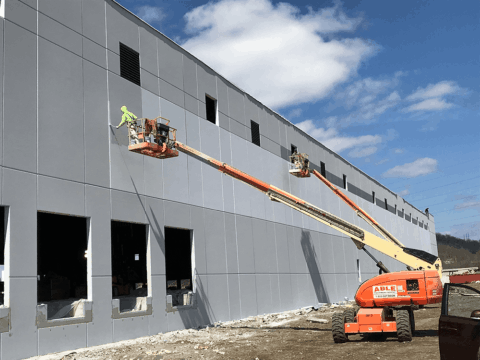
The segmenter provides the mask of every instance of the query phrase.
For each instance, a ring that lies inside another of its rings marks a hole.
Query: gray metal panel
[[[278,273],[290,273],[289,248],[287,236],[287,229],[285,225],[280,223],[275,223],[276,250],[277,254],[278,268]]]
[[[227,273],[232,274],[236,274],[239,272],[238,267],[237,237],[236,230],[235,218],[234,214],[224,213],[225,219],[225,243],[226,251],[227,269]]]
[[[263,181],[265,178],[264,172],[265,173],[263,166],[258,166],[259,164],[258,160],[263,158],[265,155],[261,148],[251,143],[246,143],[247,146],[248,162],[247,166],[244,171],[250,175],[255,177]],[[248,185],[248,190],[251,210],[252,216],[257,218],[264,219],[266,218],[265,213],[265,195],[260,192],[252,187]]]
[[[105,20],[105,2],[100,2],[96,0],[83,0],[82,9],[82,25],[83,35],[88,38],[105,47],[106,43]]]
[[[197,80],[197,68],[196,63],[194,58],[184,53],[183,58],[183,68],[184,86],[183,88],[185,92],[198,99]]]
[[[122,319],[113,319],[113,342],[138,338],[148,335],[148,327],[149,321],[148,316],[137,316],[139,317],[134,317]]]
[[[165,227],[175,227],[185,229],[190,229],[190,214],[189,216],[191,206],[185,204],[172,201],[164,201],[165,211]]]
[[[331,239],[332,239],[333,256],[335,257],[335,273],[342,273],[342,274],[346,272],[346,268],[344,254],[344,242],[342,237],[338,236],[332,235]]]
[[[38,15],[38,35],[80,56],[82,55],[82,36],[78,33],[39,12]]]
[[[6,20],[4,34],[5,39],[4,50],[4,119],[3,132],[9,136],[3,136],[3,165],[36,173],[37,165],[37,135],[35,130],[37,126],[36,116],[37,110],[37,96],[36,92],[37,84],[37,68],[36,59],[37,39],[35,35]],[[10,1],[6,2],[6,6],[18,3]]]
[[[4,168],[2,186],[3,186],[2,197],[2,203],[10,207],[10,277],[23,276],[37,276],[37,253],[36,255],[37,243],[36,239],[37,229],[36,194],[36,176],[28,173]]]
[[[229,320],[229,299],[228,288],[227,275],[224,274],[220,275],[211,275],[205,276],[208,284],[208,290],[207,295],[210,307],[210,319],[214,322],[221,321],[225,321]]]
[[[251,216],[251,206],[249,196],[251,187],[239,181],[235,181],[233,184],[234,186],[235,212],[242,215]],[[242,171],[246,171],[249,166],[248,161],[248,157],[246,156],[247,150],[245,140],[235,136],[231,136],[232,162],[232,166]]]
[[[0,72],[0,83],[3,84],[4,76],[4,56],[3,52],[4,46],[4,20],[3,17],[0,21],[0,49],[2,49],[0,53],[0,69],[2,69]],[[2,164],[3,158],[3,136],[4,135],[0,136],[0,165]],[[3,106],[3,86],[4,85],[0,86],[0,98],[2,102],[2,108]],[[0,111],[0,125],[3,130],[3,111]],[[1,188],[0,190],[0,197],[1,195]]]
[[[300,274],[295,276],[297,277],[298,290],[297,294],[298,298],[297,303],[299,308],[300,307],[311,306],[313,301],[312,296],[311,298],[310,293],[309,286],[310,288],[309,279],[309,275],[304,274]]]
[[[95,346],[111,342],[113,341],[112,312],[111,294],[112,282],[111,276],[95,276],[91,278],[92,299],[94,304],[92,318],[92,322],[86,324],[87,328],[86,334],[87,336],[87,346]]]
[[[74,0],[62,0],[60,3],[56,0],[43,0],[38,2],[38,8],[39,12],[41,12],[72,29],[78,33],[82,33],[82,24],[81,20],[82,10],[81,12],[82,4],[80,1]]]
[[[104,140],[108,138],[109,129],[107,125],[108,120],[107,83],[107,79],[106,72],[100,68],[94,65],[84,61],[83,65],[84,80],[84,107],[89,110],[84,113],[85,133],[89,135],[85,137],[85,182],[92,184],[108,187],[110,182],[109,175],[109,159],[108,142]]]
[[[199,102],[197,99],[186,93],[185,94],[185,108],[186,110],[194,115],[198,115],[199,111]]]
[[[250,274],[239,274],[240,290],[241,312],[241,317],[244,318],[250,316],[254,316],[258,314],[257,305],[256,279],[256,275]]]
[[[164,204],[163,200],[146,197],[146,218],[149,225],[149,236],[150,242],[149,255],[150,269],[150,273],[153,275],[161,275],[165,274],[165,250],[164,227]]]
[[[336,258],[334,257],[332,241],[332,235],[320,233],[319,235],[318,242],[314,239],[316,253],[318,258],[319,269],[321,273],[331,273],[335,272],[335,266]]]
[[[38,189],[37,206],[38,210],[81,216],[85,216],[84,202],[85,192],[85,188],[84,184],[43,176],[38,176]]]
[[[83,58],[105,69],[107,68],[106,61],[106,52],[105,48],[90,40],[84,37],[83,40],[83,55],[82,53]]]
[[[270,281],[270,275],[266,274],[256,274],[255,277],[257,304],[258,314],[267,314],[272,312],[272,297]]]
[[[270,274],[275,274],[279,272],[277,270],[278,266],[276,254],[276,248],[275,227],[275,223],[269,221],[265,221],[266,225],[267,234],[265,240],[264,240],[268,245],[269,250],[268,259],[268,263],[269,267],[268,270]]]
[[[82,59],[75,55],[39,37],[38,62],[39,73],[38,80],[38,86],[41,90],[38,94],[38,173],[83,182],[85,178],[84,157],[84,141],[83,102],[78,100],[83,98]]]
[[[287,233],[288,255],[289,256],[290,270],[289,272],[292,274],[297,273],[297,263],[295,253],[295,247],[296,249],[294,234],[293,228],[292,226],[288,226],[286,227]]]
[[[199,112],[199,117],[206,121],[206,107],[205,100],[202,101],[204,102],[198,101],[199,107],[198,106]]]
[[[28,5],[33,8],[36,9],[37,9],[37,0],[18,0],[21,2]]]
[[[34,33],[38,32],[37,31],[37,13],[35,10],[19,1],[5,1],[5,18],[8,19],[8,22],[12,22]],[[7,53],[6,48],[5,51]]]
[[[252,218],[243,216],[235,215],[236,220],[237,238],[242,240],[237,243],[238,251],[239,273],[256,273],[255,264],[255,260],[253,239],[252,226]]]
[[[217,102],[218,107],[218,111],[228,116],[228,86],[224,79],[217,75],[216,78],[216,82],[218,98],[217,97],[218,103]]]
[[[235,212],[234,191],[234,184],[233,186],[234,179],[229,176],[222,176],[222,182],[223,206],[224,206],[223,210],[227,212],[233,213]],[[231,134],[223,129],[219,129],[220,133],[220,144],[221,150],[220,157],[220,161],[224,162],[228,164],[232,164],[231,147],[230,143],[231,139]]]
[[[245,119],[244,98],[244,94],[231,86],[228,86],[228,99],[229,117],[237,121],[241,124],[245,125]]]
[[[260,141],[260,146],[264,149],[279,157],[281,156],[281,152],[280,145],[267,138],[262,135],[261,134]]]
[[[180,156],[187,156],[188,172],[188,200],[191,205],[203,206],[203,191],[202,168],[202,163],[197,159],[193,157],[182,154]],[[200,149],[200,131],[199,118],[186,111],[186,129],[187,145],[195,149]]]
[[[279,144],[284,147],[287,148],[286,131],[286,127],[284,123],[279,121],[275,118],[271,121],[276,121],[279,129]],[[274,141],[275,141],[275,139],[271,139]]]
[[[183,57],[181,49],[168,40],[160,38],[158,40],[158,55],[159,77],[179,89],[183,90],[183,70],[182,72],[183,64]]]
[[[209,165],[202,163],[203,206],[207,208],[218,210],[223,210],[223,205],[222,192],[218,190],[222,189],[222,174],[216,169]],[[200,140],[201,146],[200,151],[216,159],[220,159],[220,142],[219,127],[207,121],[199,121],[200,135]]]
[[[216,85],[216,76],[214,72],[208,68],[197,62],[197,69],[198,91],[198,99],[205,103],[205,95],[207,94],[214,99],[218,100],[217,90]]]
[[[247,139],[247,131],[248,129],[243,125],[231,118],[230,117],[230,122],[229,126],[230,132],[242,138],[243,139]]]
[[[149,91],[158,96],[160,95],[159,84],[159,79],[155,76],[150,73],[150,72],[143,70],[145,69],[140,69],[141,73],[141,84],[143,88]]]
[[[225,225],[224,216],[223,212],[207,209],[205,209],[205,228],[206,252],[207,274],[223,274],[227,273],[226,262]]]
[[[140,64],[142,68],[146,70],[152,74],[158,77],[158,62],[157,37],[151,33],[152,30],[143,27],[139,27],[140,43]]]
[[[293,239],[292,239],[295,250],[296,268],[296,273],[302,274],[306,274],[308,270],[307,271],[306,255],[302,246],[307,242],[311,242],[310,235],[310,231],[297,227],[293,227]]]
[[[128,21],[134,17],[128,13],[128,12],[120,7],[116,3],[105,2],[106,6],[107,48],[119,55],[119,42],[120,42],[138,52],[139,52],[139,36],[138,27],[134,21]],[[50,0],[54,2],[56,0]]]
[[[107,66],[108,70],[119,76],[120,76],[120,59],[119,55],[109,50],[107,50]]]
[[[2,359],[23,359],[38,355],[38,331],[35,324],[37,299],[36,295],[37,279],[36,275],[33,277],[13,278],[11,273],[10,278],[10,318],[12,331],[1,333],[1,345]],[[29,259],[19,258],[17,260],[23,265],[23,261],[29,261]],[[36,254],[32,261],[36,265]],[[32,236],[33,240],[36,236],[36,232]],[[17,216],[23,218],[20,212]],[[18,250],[19,255],[24,250]],[[29,249],[35,250],[36,246]]]
[[[91,265],[91,272],[92,276],[111,276],[111,223],[110,190],[94,186],[85,185],[85,216],[91,218],[90,225],[90,232],[89,249],[91,253],[92,260]],[[110,305],[109,311],[112,310]],[[97,311],[95,306],[95,312]]]
[[[253,245],[254,249],[255,269],[255,273],[267,274],[270,273],[271,267],[270,268],[271,259],[274,255],[274,248],[267,241],[267,233],[266,222],[263,220],[252,218],[252,223]]]
[[[160,96],[165,99],[183,108],[184,107],[185,97],[183,91],[167,82],[163,81],[165,80],[160,79],[159,81],[160,85]]]
[[[228,131],[230,131],[230,127],[229,122],[230,124],[230,119],[225,115],[223,113],[219,112],[218,115],[219,116],[218,121],[219,126],[224,129]]]
[[[111,199],[112,215],[112,219],[121,221],[143,223],[141,224],[146,224],[146,219],[145,196],[126,192],[123,191],[111,190]]]
[[[283,311],[289,310],[293,309],[293,297],[291,283],[291,275],[289,274],[279,274],[279,278],[280,304],[280,310]]]
[[[239,276],[238,274],[228,274],[227,277],[229,294],[229,298],[230,318],[232,320],[240,319],[241,317],[240,297]]]
[[[255,122],[260,125],[259,114],[259,107],[257,102],[247,94],[246,93],[244,98],[245,110],[245,125],[249,128],[251,128],[251,119]]]
[[[142,106],[142,117],[147,117],[145,118],[153,119],[159,116],[160,112],[160,102],[159,97],[144,89],[141,90]]]
[[[111,169],[111,188],[130,192],[142,195],[144,194],[144,155],[129,152],[127,146],[119,146],[112,143],[110,147],[111,163],[110,161]],[[127,137],[123,134],[123,138]],[[111,138],[115,139],[117,138],[113,137]]]
[[[38,355],[43,355],[55,352],[58,352],[75,349],[82,348],[87,346],[87,337],[86,324],[75,324],[77,325],[63,326],[58,326],[47,328],[38,329],[38,340],[39,344],[38,351]]]
[[[352,240],[347,238],[343,238],[345,255],[346,272],[348,273],[352,273],[356,274],[357,272],[356,265],[356,261],[358,257],[358,250]]]
[[[268,313],[272,313],[281,312],[280,293],[279,274],[271,274],[273,275],[269,275],[270,279],[271,294],[272,302],[271,308]]]
[[[326,294],[325,298],[327,303],[337,302],[338,300],[337,292],[336,275],[334,274],[321,274],[321,276],[323,283],[325,287]]]
[[[149,284],[151,284],[152,294],[152,308],[153,310],[152,315],[149,316],[149,335],[155,335],[161,333],[167,332],[168,328],[167,315],[165,311],[166,303],[166,279],[165,275],[152,275]]]
[[[190,226],[193,230],[194,243],[195,251],[195,273],[202,274],[207,274],[206,253],[205,221],[204,217],[205,215],[205,211],[203,208],[195,206],[190,206]]]

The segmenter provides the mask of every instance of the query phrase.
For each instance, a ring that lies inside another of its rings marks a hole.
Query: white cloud
[[[315,11],[310,7],[307,14],[301,14],[299,8],[286,3],[272,4],[270,0],[223,0],[216,2],[210,2],[194,9],[185,15],[186,32],[192,36],[181,45],[234,83],[268,106],[275,108],[281,108],[289,105],[315,101],[324,97],[337,85],[346,81],[355,74],[362,61],[373,54],[378,47],[372,42],[357,38],[337,39],[339,32],[346,31],[353,32],[361,22],[361,18],[348,18],[340,7],[340,3],[336,3],[333,7]],[[325,42],[325,34],[336,34],[335,38]]]
[[[431,98],[436,98],[441,97],[445,95],[455,93],[460,91],[461,89],[457,86],[455,82],[451,81],[442,81],[436,84],[430,84],[424,88],[419,88],[405,99],[411,101],[423,100]]]
[[[351,148],[356,148],[376,145],[382,142],[382,136],[378,135],[366,135],[355,137],[340,135],[335,128],[317,128],[312,120],[306,120],[295,125],[319,141],[328,148],[334,152],[338,153]]]
[[[430,158],[422,158],[414,161],[414,162],[396,166],[382,174],[382,177],[387,178],[412,178],[429,174],[437,171],[437,160]]]
[[[377,162],[375,165],[380,165],[389,161],[390,160],[386,158],[384,159],[383,159]]]
[[[406,112],[419,111],[430,111],[447,109],[453,106],[453,104],[449,103],[442,99],[434,98],[430,99],[424,100],[416,104],[412,105],[405,109]]]
[[[377,147],[373,146],[369,146],[371,147],[358,148],[354,149],[351,151],[350,151],[348,155],[351,157],[356,158],[365,157],[373,154],[378,150]]]
[[[402,197],[407,195],[411,193],[410,192],[409,189],[405,189],[403,190],[398,193],[396,193],[400,196],[402,196]]]
[[[396,154],[400,154],[404,153],[404,149],[396,148],[395,150],[394,148],[394,153]]]
[[[300,108],[294,108],[296,109],[292,109],[289,113],[287,117],[290,118],[295,118],[301,116],[302,112],[302,109]]]
[[[164,19],[165,16],[161,8],[159,7],[145,5],[137,8],[137,16],[139,17],[146,22],[150,24],[154,23],[159,22]]]

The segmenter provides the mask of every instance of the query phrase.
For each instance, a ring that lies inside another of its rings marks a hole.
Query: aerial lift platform
[[[140,144],[130,144],[128,150],[160,159],[175,157],[181,152],[199,159],[223,173],[251,186],[265,194],[273,201],[280,202],[337,230],[353,240],[358,249],[364,250],[376,263],[380,270],[380,275],[366,281],[359,286],[355,296],[356,303],[360,306],[360,310],[350,309],[341,314],[334,314],[332,321],[332,332],[335,343],[347,342],[348,334],[366,333],[397,334],[399,341],[411,341],[414,328],[413,306],[437,303],[442,302],[442,285],[441,281],[442,263],[438,257],[421,250],[407,248],[399,241],[319,173],[315,170],[310,171],[307,154],[292,154],[292,168],[288,171],[298,178],[309,177],[311,172],[323,182],[361,217],[377,230],[385,239],[379,237],[270,184],[266,183],[231,166],[215,159],[176,140],[176,129],[168,126],[169,119],[165,125],[157,120],[137,119],[137,131]],[[404,263],[409,271],[403,271],[392,273],[367,250],[365,244],[398,261]]]

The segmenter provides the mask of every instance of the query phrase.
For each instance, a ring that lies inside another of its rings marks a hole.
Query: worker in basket
[[[137,144],[140,142],[137,134],[136,126],[136,122],[137,116],[132,113],[128,111],[126,106],[122,106],[121,111],[123,112],[122,119],[120,123],[116,128],[118,129],[120,127],[126,122],[129,130],[129,140],[130,138],[131,145]]]

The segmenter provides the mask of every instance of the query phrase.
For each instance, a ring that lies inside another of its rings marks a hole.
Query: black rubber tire
[[[356,315],[356,309],[354,308],[350,308],[346,310],[345,310],[343,314],[343,315],[345,318],[345,323],[354,323],[354,319]]]
[[[345,343],[347,340],[347,336],[346,336],[344,327],[345,319],[343,313],[334,313],[332,317],[332,332],[333,338],[335,343]]]
[[[412,336],[410,318],[409,311],[407,310],[397,310],[396,313],[396,319],[397,333],[398,341],[403,342],[412,340]]]

